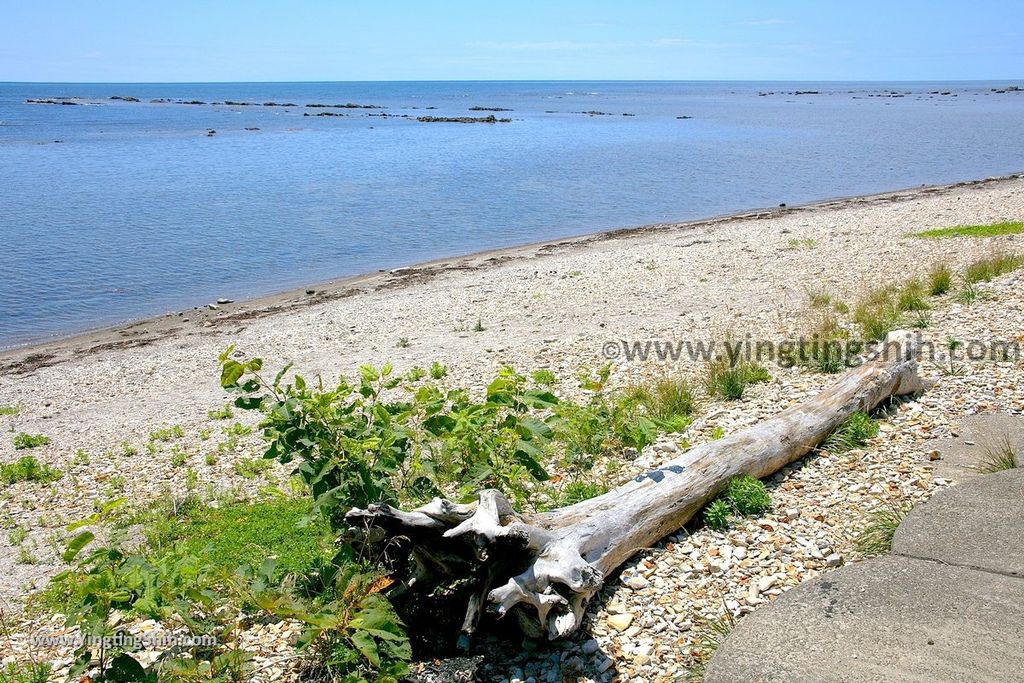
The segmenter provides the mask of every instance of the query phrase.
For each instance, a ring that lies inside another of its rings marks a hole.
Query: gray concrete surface
[[[961,422],[959,434],[955,437],[935,440],[929,444],[930,449],[938,452],[935,473],[940,476],[959,483],[980,475],[978,468],[989,456],[989,450],[998,446],[1005,438],[1024,458],[1024,416],[1015,416],[1001,413],[968,416]]]
[[[710,662],[704,680],[708,683],[876,683],[880,681],[935,682],[1024,682],[1024,468],[977,477],[938,494],[913,510],[897,531],[892,554],[857,563],[823,575],[793,589],[741,620]]]
[[[825,574],[785,593],[771,604],[743,618],[710,662],[704,679],[705,683],[875,683],[895,681],[930,683],[941,681],[1002,682],[1024,681],[1024,580],[912,558],[885,556]]]
[[[926,502],[916,507],[898,529],[893,540],[893,553],[956,565],[1024,577],[1024,469],[1019,468],[980,477],[964,484],[939,492]]]

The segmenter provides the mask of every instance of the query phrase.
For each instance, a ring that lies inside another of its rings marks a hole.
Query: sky
[[[1024,3],[1019,0],[842,1],[648,0],[451,1],[439,0],[358,2],[341,0],[241,1],[0,0],[0,81],[77,82],[347,81],[358,80],[585,80],[640,79],[665,80],[913,80],[1018,79],[1024,75]]]

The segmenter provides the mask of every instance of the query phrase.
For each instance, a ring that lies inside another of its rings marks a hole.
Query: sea
[[[229,298],[239,300],[351,275],[439,258],[629,226],[694,219],[746,210],[999,175],[1024,171],[1024,94],[1014,82],[457,82],[370,82],[115,84],[0,83],[0,348],[23,345]],[[495,122],[420,121],[420,117],[487,119]]]

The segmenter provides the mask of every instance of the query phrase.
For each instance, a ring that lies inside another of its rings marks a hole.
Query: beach
[[[16,415],[0,416],[3,431],[45,434],[52,440],[30,454],[67,474],[46,488],[17,483],[3,491],[5,524],[25,528],[37,562],[23,563],[5,534],[0,540],[1,599],[14,611],[60,567],[51,539],[115,494],[137,502],[186,491],[185,468],[142,448],[153,431],[179,425],[184,435],[178,442],[202,490],[232,490],[238,497],[257,497],[268,481],[240,476],[232,465],[261,454],[259,433],[248,435],[213,465],[205,463],[203,431],[222,427],[207,414],[229,402],[219,383],[217,356],[231,344],[246,357],[260,356],[270,374],[288,363],[305,378],[352,376],[360,365],[393,362],[399,371],[438,362],[449,367],[448,384],[481,391],[503,365],[525,372],[547,367],[561,379],[558,392],[577,395],[576,372],[613,363],[613,383],[621,386],[668,371],[697,374],[702,359],[627,359],[621,350],[635,341],[793,340],[806,330],[809,293],[823,289],[848,302],[879,284],[904,282],[943,261],[956,271],[999,248],[1021,252],[1020,236],[923,240],[912,234],[934,228],[1018,220],[1024,215],[1024,175],[761,210],[688,223],[652,225],[458,257],[319,284],[249,301],[216,303],[0,354],[0,405],[20,407]],[[853,460],[826,457],[784,470],[773,479],[779,497],[769,530],[753,521],[731,533],[670,538],[655,550],[639,554],[607,588],[591,619],[592,629],[570,643],[598,642],[561,660],[580,658],[578,666],[598,680],[610,671],[642,677],[658,670],[666,677],[688,665],[686,650],[700,631],[690,613],[711,613],[723,603],[741,612],[833,566],[853,559],[850,536],[857,515],[883,492],[918,500],[954,481],[929,460],[929,440],[953,435],[962,416],[979,412],[1024,410],[1020,360],[971,363],[965,375],[945,376],[937,363],[921,363],[931,388],[884,423],[881,436]],[[1019,270],[985,284],[992,296],[968,306],[946,298],[936,302],[923,335],[941,345],[949,335],[964,340],[1018,339],[1024,326],[1024,281]],[[735,403],[708,401],[684,437],[697,444],[717,429],[730,433],[775,413],[829,384],[829,377],[767,363],[772,379]],[[623,477],[664,460],[679,447],[665,436],[623,470]],[[524,677],[545,673],[544,651],[514,661]],[[725,547],[745,549],[733,564],[709,566],[707,552]],[[615,614],[633,614],[644,633],[618,627],[607,623]],[[0,443],[0,461],[10,463],[22,455],[6,437]],[[282,487],[288,470],[275,464],[265,475]],[[748,589],[752,577],[775,577],[759,592]],[[825,552],[799,554],[802,538]],[[74,464],[79,451],[89,454],[89,466]],[[654,599],[656,610],[639,609]]]

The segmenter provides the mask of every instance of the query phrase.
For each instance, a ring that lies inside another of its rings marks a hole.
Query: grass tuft
[[[853,320],[860,328],[862,336],[868,341],[878,341],[884,339],[889,332],[902,326],[903,322],[902,312],[896,297],[898,291],[893,285],[870,290],[856,305],[853,314]]]
[[[947,293],[952,289],[953,279],[953,273],[950,267],[944,263],[940,263],[933,267],[928,275],[928,291],[931,296],[939,296]]]
[[[643,407],[649,416],[660,421],[672,421],[682,417],[688,417],[692,415],[696,406],[696,395],[692,385],[685,377],[673,377],[665,376],[648,385],[635,385],[626,390],[626,400]]]
[[[1009,235],[1024,232],[1024,222],[1001,222],[987,225],[977,225],[959,226],[935,229],[918,232],[914,236],[921,238],[931,238],[976,237],[992,237]]]
[[[862,447],[879,432],[879,424],[865,412],[859,411],[852,414],[826,438],[822,445],[824,449],[836,454]]]
[[[924,286],[921,281],[915,278],[904,285],[898,294],[897,303],[898,310],[905,312],[912,311],[924,311],[931,308],[926,299],[926,291]]]
[[[724,356],[717,356],[706,363],[703,380],[704,387],[710,397],[718,397],[729,400],[737,400],[742,397],[748,385],[758,383],[768,382],[771,378],[767,370],[760,364],[743,361],[733,364]]]
[[[871,513],[868,517],[868,523],[855,539],[854,545],[858,552],[866,556],[872,556],[882,554],[890,551],[896,530],[906,517],[910,510],[908,505],[888,500],[883,506]]]
[[[1009,437],[1005,434],[997,442],[985,444],[985,458],[977,468],[980,472],[988,474],[1014,469],[1021,466]]]

